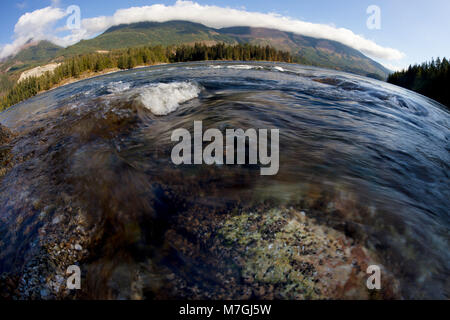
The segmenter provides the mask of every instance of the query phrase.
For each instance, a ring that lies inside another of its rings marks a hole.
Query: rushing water
[[[342,228],[376,252],[401,283],[404,297],[449,298],[450,253],[449,234],[450,220],[449,211],[450,116],[443,106],[420,95],[383,82],[338,72],[289,64],[209,62],[158,66],[105,75],[65,86],[37,96],[0,114],[1,124],[27,135],[12,150],[14,154],[32,155],[36,158],[9,172],[1,181],[0,214],[5,224],[17,212],[28,210],[37,199],[54,199],[62,194],[95,216],[94,222],[116,224],[107,232],[120,234],[137,220],[142,228],[156,219],[161,221],[178,209],[177,204],[169,205],[162,200],[165,186],[180,193],[190,206],[226,207],[231,203],[261,203],[267,200],[284,205],[302,205],[323,223],[335,228]],[[280,129],[280,169],[276,176],[259,176],[259,168],[247,165],[177,166],[172,164],[170,154],[175,143],[169,139],[175,128],[185,128],[192,132],[194,120],[203,120],[203,129],[217,128],[224,132],[226,128]],[[19,255],[26,255],[25,242],[34,240],[33,235],[12,237],[2,228],[2,242],[17,247],[0,259],[0,272],[18,268]],[[118,235],[104,245],[101,264],[123,257],[114,250],[126,236]],[[120,252],[128,257],[133,256],[124,245]],[[24,221],[34,221],[28,215]]]

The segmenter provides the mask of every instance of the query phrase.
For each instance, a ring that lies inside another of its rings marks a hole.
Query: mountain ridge
[[[142,22],[112,26],[100,35],[88,40],[82,40],[71,46],[63,48],[45,40],[37,42],[30,41],[24,49],[0,64],[0,72],[2,77],[17,80],[21,72],[47,63],[58,62],[66,58],[81,54],[149,45],[175,46],[180,45],[192,45],[197,42],[211,45],[221,42],[228,44],[249,44],[265,46],[269,45],[279,50],[288,51],[295,57],[294,61],[301,64],[334,69],[385,80],[391,71],[357,50],[335,41],[304,36],[275,29],[239,26],[216,29],[194,22],[178,20],[163,22]]]
[[[43,40],[37,41],[30,39],[22,48],[19,52],[6,58],[1,61],[1,66],[0,71],[7,71],[6,68],[13,68],[17,65],[17,69],[22,69],[37,64],[44,63],[53,59],[57,57],[64,48],[53,43],[47,40]]]
[[[218,29],[209,27],[199,23],[179,20],[164,22],[141,22],[129,24],[123,24],[111,27],[95,38],[88,40],[84,40],[63,50],[65,55],[101,50],[121,49],[132,46],[145,45],[173,45],[192,44],[196,42],[200,42],[213,44],[219,42],[223,42],[228,44],[245,43],[260,45],[269,45],[281,50],[290,51],[292,55],[298,57],[297,62],[303,64],[340,70],[385,80],[391,71],[358,51],[339,42],[325,39],[314,38],[280,30],[267,28],[258,28],[241,26],[222,28]]]

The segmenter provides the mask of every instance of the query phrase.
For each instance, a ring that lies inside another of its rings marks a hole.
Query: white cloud
[[[71,35],[63,37],[49,36],[52,40],[62,45],[70,45],[82,39],[86,39],[94,36],[114,25],[146,21],[163,22],[173,20],[186,20],[199,23],[216,28],[236,26],[245,26],[273,28],[312,37],[328,39],[337,41],[356,49],[374,58],[390,60],[402,59],[405,55],[396,49],[381,46],[372,41],[354,33],[350,29],[338,28],[333,25],[320,24],[307,22],[273,13],[250,12],[243,9],[226,8],[210,5],[202,5],[189,1],[178,1],[173,5],[167,5],[157,4],[149,6],[135,7],[117,10],[113,16],[101,16],[93,18],[83,19],[81,24],[82,30],[73,30]],[[5,47],[0,54],[0,58],[5,56]],[[14,52],[10,48],[7,52]],[[59,13],[54,12],[56,17]],[[23,16],[19,20],[18,25]],[[31,20],[29,16],[27,20]]]
[[[14,31],[17,36],[25,36],[29,34],[36,33],[40,34],[46,31],[49,26],[55,22],[59,20],[66,15],[62,10],[58,8],[47,7],[42,9],[36,10],[30,13],[26,13],[20,17],[18,21],[15,26]]]
[[[46,7],[45,8],[26,13],[20,17],[14,28],[14,36],[15,40],[11,43],[4,46],[0,52],[0,58],[4,58],[16,53],[21,47],[25,45],[30,38],[37,40],[42,40],[47,39],[55,42],[59,42],[59,38],[52,34],[52,29],[53,25],[67,14],[64,11],[58,8]]]

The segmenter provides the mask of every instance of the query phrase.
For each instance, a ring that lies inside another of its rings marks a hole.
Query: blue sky
[[[426,1],[414,0],[349,0],[345,1],[325,0],[267,1],[215,0],[195,0],[201,7],[205,5],[237,9],[241,11],[268,13],[274,13],[297,20],[351,30],[355,34],[348,37],[344,32],[336,33],[338,37],[344,37],[345,41],[359,45],[359,39],[354,36],[362,36],[365,40],[370,40],[382,48],[374,49],[372,44],[361,45],[363,52],[387,66],[403,67],[413,63],[418,63],[439,56],[450,57],[450,0],[430,0]],[[173,6],[175,1],[158,0],[154,1],[137,0],[133,1],[117,0],[60,0],[46,1],[20,0],[14,1],[2,2],[0,14],[0,24],[1,28],[0,41],[1,45],[11,44],[23,35],[38,29],[35,24],[51,16],[50,12],[34,22],[30,14],[27,20],[23,18],[23,26],[14,32],[14,28],[20,17],[27,13],[47,7],[59,8],[60,11],[52,11],[58,21],[48,25],[41,31],[40,36],[53,33],[60,37],[69,35],[69,31],[62,31],[58,33],[54,30],[65,25],[66,17],[62,17],[62,13],[69,5],[78,5],[81,10],[81,19],[88,19],[100,16],[112,17],[117,10],[131,7],[150,6],[156,4],[163,4],[167,6]],[[371,30],[365,25],[369,15],[365,12],[369,5],[377,5],[381,11],[381,30]],[[96,29],[95,21],[91,20],[89,25],[93,28],[88,32],[76,37],[89,37],[103,29]],[[391,54],[383,48],[390,48],[402,53],[402,57]],[[318,30],[327,36],[332,33],[323,28]],[[283,22],[273,20],[282,26]],[[118,20],[108,20],[110,24]],[[292,24],[291,29],[298,25]],[[52,32],[47,29],[50,25]]]

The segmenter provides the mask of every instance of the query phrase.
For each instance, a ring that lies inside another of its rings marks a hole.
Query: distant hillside
[[[218,29],[207,27],[201,24],[184,21],[170,21],[165,23],[149,22],[144,22],[125,25],[114,26],[95,38],[88,40],[84,40],[60,52],[68,56],[75,54],[86,53],[101,50],[118,49],[143,45],[168,45],[191,44],[198,42],[209,44],[224,42],[228,44],[241,43],[247,43],[272,46],[280,50],[290,51],[292,55],[297,56],[296,61],[303,64],[335,69],[372,77],[385,80],[391,71],[354,49],[335,41],[307,37],[287,32],[265,28],[237,27]]]
[[[263,28],[241,27],[233,27],[231,28],[225,28],[220,30],[221,34],[231,36],[241,43],[249,42],[247,43],[264,45],[268,44],[282,50],[286,50],[290,51],[292,55],[298,57],[297,62],[304,64],[340,70],[385,80],[391,71],[369,58],[357,50],[335,41],[314,38],[277,30]]]
[[[7,72],[12,73],[18,71],[22,71],[39,65],[50,61],[60,55],[60,53],[63,48],[52,43],[48,41],[44,41],[34,42],[30,40],[22,49],[19,53],[14,56],[8,58],[0,64],[0,72],[4,73]]]
[[[48,41],[41,41],[37,42],[30,39],[23,47],[16,56],[12,56],[0,61],[0,98],[9,90],[10,90],[19,78],[22,72],[45,64],[59,56],[60,52],[63,48],[56,45]]]
[[[48,41],[44,40],[34,45],[28,47],[19,52],[14,58],[15,60],[28,61],[38,61],[51,59],[57,56],[62,47],[56,45]]]
[[[176,45],[199,42],[214,44],[218,42],[224,42],[228,44],[236,43],[236,40],[232,37],[220,34],[218,31],[200,24],[184,21],[170,21],[165,23],[149,22],[144,22],[125,25],[114,26],[95,38],[88,40],[83,40],[63,51],[63,54],[68,55],[74,54],[87,53],[99,50],[124,49],[122,48],[134,47],[142,45],[161,45],[165,46],[170,45]]]

